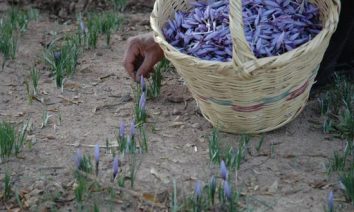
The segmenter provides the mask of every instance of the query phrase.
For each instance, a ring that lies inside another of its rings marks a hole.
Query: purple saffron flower
[[[125,134],[125,125],[124,121],[121,121],[120,124],[119,135],[121,139],[124,138]]]
[[[54,51],[53,54],[55,61],[58,62],[60,60],[61,56],[61,52],[59,51]]]
[[[145,92],[143,92],[140,98],[139,103],[139,109],[143,111],[144,109],[145,111],[146,97]]]
[[[223,180],[225,181],[227,180],[228,172],[228,171],[225,164],[224,160],[222,160],[221,163],[220,170],[220,174]]]
[[[226,181],[224,181],[224,194],[225,196],[229,201],[232,197],[232,193],[231,188],[228,182]]]
[[[333,212],[334,210],[334,195],[332,190],[329,194],[328,199],[328,208],[330,212]]]
[[[78,148],[74,157],[74,160],[76,168],[79,169],[81,164],[82,158],[83,158],[81,150]]]
[[[88,29],[87,28],[82,20],[80,20],[80,25],[81,31],[85,33],[86,35],[88,33]]]
[[[99,163],[100,153],[100,148],[98,144],[96,144],[95,147],[94,155],[96,163],[97,165]]]
[[[142,74],[140,77],[140,85],[143,93],[144,91],[145,93],[146,87],[144,77]]]
[[[202,195],[202,186],[200,180],[198,180],[195,185],[195,196],[198,200]]]
[[[130,134],[131,138],[133,138],[135,134],[135,120],[132,120],[130,128]]]
[[[113,164],[113,179],[115,179],[117,177],[119,169],[119,164],[118,157],[117,155],[114,159]]]

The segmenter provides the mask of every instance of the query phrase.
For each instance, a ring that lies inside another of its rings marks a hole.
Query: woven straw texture
[[[176,10],[187,11],[190,7],[187,0],[156,0],[150,20],[155,40],[163,50],[166,57],[175,67],[177,71],[185,81],[193,97],[196,101],[204,117],[216,127],[225,132],[240,134],[245,133],[254,134],[271,131],[287,124],[299,115],[305,107],[312,86],[321,62],[330,40],[337,27],[340,10],[340,0],[312,0],[319,7],[323,29],[313,40],[291,51],[278,56],[257,59],[253,54],[244,36],[242,16],[242,0],[230,0],[230,29],[233,39],[233,61],[228,63],[203,60],[181,53],[166,41],[161,29],[167,21],[174,16]]]

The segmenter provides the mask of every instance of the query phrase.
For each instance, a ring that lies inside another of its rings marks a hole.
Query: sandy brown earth
[[[4,179],[5,170],[10,170],[14,190],[20,192],[22,200],[29,211],[51,211],[54,207],[62,211],[77,211],[73,190],[74,182],[73,170],[74,164],[72,159],[78,145],[105,145],[106,139],[114,142],[120,120],[130,121],[133,115],[132,83],[125,72],[121,64],[127,37],[144,32],[149,31],[149,13],[126,13],[127,25],[113,36],[111,48],[105,47],[104,40],[100,40],[97,49],[86,51],[80,56],[79,65],[74,76],[66,82],[63,93],[57,89],[43,60],[43,44],[53,39],[51,32],[57,32],[59,36],[76,27],[70,24],[65,26],[52,21],[47,15],[42,15],[38,22],[31,22],[27,31],[20,38],[17,59],[9,62],[0,74],[0,119],[16,123],[19,127],[24,121],[32,119],[33,127],[28,137],[33,147],[26,146],[18,158],[12,158],[7,162],[0,164],[0,182]],[[338,179],[336,175],[328,176],[326,167],[334,151],[343,149],[344,141],[333,139],[322,133],[321,129],[312,123],[319,122],[318,105],[314,97],[300,116],[288,125],[265,135],[265,141],[259,152],[255,151],[258,139],[253,139],[251,143],[251,152],[241,166],[237,179],[239,188],[243,195],[243,207],[261,211],[325,211],[328,193],[333,190],[335,194],[336,206],[342,211],[354,211],[353,206],[346,202],[338,186]],[[201,116],[197,107],[180,77],[173,71],[164,73],[164,80],[161,97],[147,102],[149,117],[146,127],[149,140],[149,152],[142,156],[143,160],[138,172],[134,190],[140,194],[159,194],[158,203],[165,207],[148,207],[132,196],[117,197],[112,201],[99,193],[88,200],[87,203],[97,201],[103,212],[113,207],[113,211],[138,211],[143,210],[166,211],[169,205],[169,197],[172,191],[172,180],[176,179],[179,197],[184,197],[192,193],[196,178],[206,183],[213,174],[218,176],[218,167],[210,165],[208,151],[208,137],[212,129],[209,123]],[[41,73],[39,101],[34,100],[31,106],[28,102],[24,82],[28,78],[30,69],[35,64]],[[102,151],[101,171],[99,177],[108,181],[111,175],[112,155]],[[229,134],[220,134],[222,143],[238,146],[238,136]],[[51,115],[48,126],[41,128],[42,114],[47,109]],[[16,204],[0,202],[0,211],[17,208]],[[93,148],[83,147],[83,151],[92,155]],[[5,8],[6,3],[0,3],[0,8]],[[58,123],[61,115],[63,123]],[[128,165],[123,163],[123,170]]]

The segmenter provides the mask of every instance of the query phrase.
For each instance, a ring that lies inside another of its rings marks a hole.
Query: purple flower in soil
[[[145,93],[146,87],[144,77],[142,74],[140,77],[140,85],[143,93],[144,91]]]
[[[220,168],[220,172],[221,178],[225,181],[227,180],[228,172],[228,171],[225,164],[224,160],[222,160],[221,163]]]
[[[332,190],[329,194],[328,199],[328,208],[330,212],[333,212],[334,210],[334,197],[333,192]]]
[[[81,164],[82,158],[83,158],[82,153],[80,149],[77,149],[76,153],[74,157],[74,160],[76,168],[79,169]]]
[[[88,31],[88,30],[83,21],[81,19],[80,21],[80,25],[81,31],[85,33],[86,35]]]
[[[195,196],[198,200],[202,195],[202,186],[200,181],[198,180],[195,185],[195,189],[194,194],[195,192]]]
[[[61,52],[59,51],[54,51],[53,54],[55,61],[58,62],[60,60],[61,56]]]
[[[95,145],[94,156],[96,164],[96,177],[98,174],[99,161],[100,155],[100,151],[99,147],[100,148],[98,144]]]
[[[124,121],[121,121],[120,123],[119,136],[122,140],[123,139],[125,135],[125,125]]]
[[[145,110],[146,98],[145,92],[143,92],[140,98],[139,103],[139,109],[143,111]]]
[[[117,177],[119,169],[119,164],[118,157],[117,155],[114,159],[113,164],[113,179],[115,179]]]
[[[100,163],[99,162],[100,154],[100,148],[98,144],[95,145],[94,155],[96,164]]]
[[[224,181],[224,194],[225,196],[229,201],[232,197],[232,193],[231,188],[228,182],[226,181]]]
[[[136,121],[132,120],[130,128],[130,136],[133,138],[135,134],[135,122]]]

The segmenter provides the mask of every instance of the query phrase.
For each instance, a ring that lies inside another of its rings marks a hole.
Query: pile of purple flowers
[[[259,58],[279,55],[298,47],[314,38],[322,29],[319,17],[319,9],[307,0],[243,0],[243,18],[244,32],[247,40],[255,56]],[[229,0],[210,0],[207,2],[197,2],[191,3],[193,9],[189,12],[176,11],[174,20],[169,20],[163,28],[164,35],[169,43],[178,49],[183,53],[206,60],[222,61],[223,62],[230,61],[232,57],[232,40],[229,27]]]

